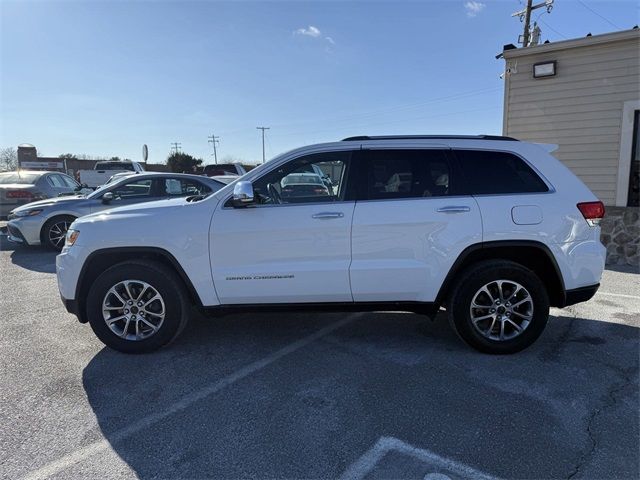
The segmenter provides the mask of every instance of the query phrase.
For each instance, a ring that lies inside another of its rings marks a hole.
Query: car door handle
[[[314,214],[313,213],[312,218],[317,219],[324,219],[337,218],[341,218],[345,215],[341,212],[319,212],[321,213]]]
[[[461,213],[468,212],[470,211],[470,207],[466,206],[446,206],[437,209],[437,212],[444,213]]]

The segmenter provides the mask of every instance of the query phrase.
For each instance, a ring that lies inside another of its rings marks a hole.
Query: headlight
[[[41,209],[34,209],[32,210],[24,210],[15,212],[11,212],[12,217],[23,217],[32,216],[40,214],[43,210]]]
[[[66,237],[65,246],[71,246],[74,244],[78,237],[80,233],[78,230],[70,229],[67,232]]]

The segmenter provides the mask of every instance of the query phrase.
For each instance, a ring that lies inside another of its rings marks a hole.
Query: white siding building
[[[608,245],[608,262],[640,264],[638,260],[640,229],[638,216],[640,145],[640,30],[636,29],[521,48],[505,49],[503,55],[506,63],[505,78],[503,134],[523,140],[557,144],[560,148],[553,154],[582,179],[607,206],[608,218],[603,225],[603,242]]]

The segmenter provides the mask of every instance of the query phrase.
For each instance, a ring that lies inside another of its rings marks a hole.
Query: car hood
[[[87,198],[83,196],[64,196],[62,197],[58,197],[50,198],[29,203],[16,208],[13,212],[27,210],[35,208],[43,208],[48,207],[62,203],[74,202],[83,201]]]
[[[111,208],[82,217],[75,221],[88,223],[98,221],[102,221],[111,219],[115,219],[127,216],[152,215],[156,214],[161,215],[169,209],[192,204],[192,202],[188,202],[184,196],[180,198],[159,200],[155,201],[139,203],[120,207]]]

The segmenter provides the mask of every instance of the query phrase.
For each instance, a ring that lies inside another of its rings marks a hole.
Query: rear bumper
[[[587,301],[591,299],[596,293],[600,285],[599,282],[598,284],[567,290],[565,294],[565,302],[564,307]]]

